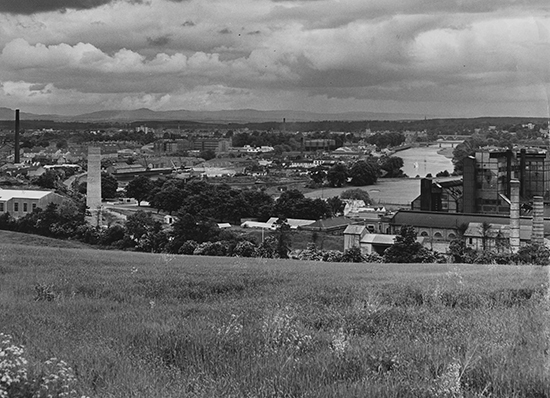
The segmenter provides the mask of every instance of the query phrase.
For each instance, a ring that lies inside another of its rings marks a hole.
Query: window
[[[36,209],[37,205],[36,203],[32,203],[32,205],[31,206],[33,211]]]
[[[4,212],[5,211],[4,208],[4,203],[0,203],[0,212]]]
[[[14,212],[18,212],[19,210],[19,204],[18,202],[14,202]]]
[[[28,203],[24,202],[26,203],[23,203],[23,212],[28,212]]]

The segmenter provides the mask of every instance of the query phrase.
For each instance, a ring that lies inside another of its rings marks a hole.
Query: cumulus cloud
[[[59,11],[64,11],[68,9],[82,10],[85,9],[91,9],[105,5],[117,0],[3,0],[0,3],[0,13],[25,14],[29,15],[42,12]],[[140,2],[140,0],[128,0],[134,3]]]
[[[163,35],[165,36],[160,36],[155,38],[149,37],[145,38],[150,45],[154,46],[158,46],[160,47],[168,45],[170,43],[171,39],[169,35]]]
[[[433,2],[422,0],[295,0],[291,1],[249,0],[186,1],[158,0],[137,1],[77,0],[71,12],[12,16],[0,12],[0,80],[6,82],[32,82],[25,90],[35,98],[66,93],[78,103],[87,104],[86,95],[106,101],[122,101],[129,106],[136,105],[164,107],[190,105],[188,92],[201,99],[201,106],[258,106],[278,108],[282,104],[323,109],[376,108],[380,103],[402,112],[435,106],[467,110],[474,103],[487,109],[497,103],[504,109],[514,109],[513,104],[528,103],[537,110],[550,89],[550,14],[545,1],[489,0],[444,0]],[[60,10],[67,1],[54,0],[49,7]],[[53,95],[42,92],[47,86]]]

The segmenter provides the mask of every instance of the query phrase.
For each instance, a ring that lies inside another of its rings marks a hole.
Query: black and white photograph
[[[0,0],[0,398],[550,398],[550,2],[533,0]]]

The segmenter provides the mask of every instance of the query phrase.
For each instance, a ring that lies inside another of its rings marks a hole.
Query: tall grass
[[[338,264],[274,260],[157,255],[80,249],[38,247],[9,244],[0,247],[0,333],[8,334],[27,351],[30,362],[41,363],[52,357],[63,359],[74,371],[79,392],[94,397],[508,397],[549,397],[547,312],[547,271],[541,267],[362,264]]]

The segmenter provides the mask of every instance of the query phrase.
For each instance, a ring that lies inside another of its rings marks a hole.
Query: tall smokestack
[[[14,156],[14,163],[20,163],[20,149],[19,140],[20,118],[20,110],[16,108],[15,113],[15,135]]]
[[[544,211],[543,196],[534,196],[532,229],[531,242],[533,244],[544,245]]]
[[[512,253],[517,253],[520,247],[520,182],[517,180],[511,180],[510,183],[511,192],[510,217],[510,249]]]

